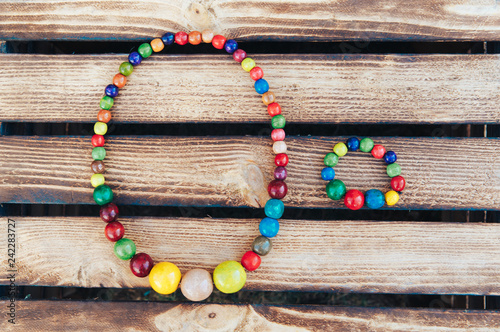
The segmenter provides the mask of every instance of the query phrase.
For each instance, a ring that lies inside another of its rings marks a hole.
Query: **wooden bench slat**
[[[471,1],[455,0],[438,0],[434,1],[416,0],[409,3],[364,0],[353,3],[346,1],[306,1],[289,4],[265,1],[237,1],[229,0],[205,3],[185,1],[166,0],[162,1],[143,1],[140,6],[131,7],[128,1],[115,1],[108,3],[93,1],[43,1],[1,1],[0,6],[0,38],[4,39],[123,40],[135,40],[161,35],[166,31],[214,29],[219,33],[242,40],[289,40],[293,41],[330,40],[499,40],[498,27],[500,23],[500,14],[494,0]]]
[[[271,150],[271,140],[266,137],[190,137],[124,136],[106,138],[106,181],[115,191],[115,200],[118,204],[206,206],[263,206],[268,199],[267,184],[271,181],[274,167],[274,155]],[[500,206],[500,140],[485,138],[374,138],[376,142],[397,153],[402,172],[408,183],[395,209],[482,209],[498,210]],[[41,203],[94,204],[90,179],[92,172],[90,168],[92,147],[89,135],[84,137],[24,136],[0,136],[0,203]],[[343,201],[332,201],[326,197],[325,183],[320,176],[324,157],[338,141],[345,141],[346,137],[288,137],[287,142],[290,161],[287,181],[289,192],[284,199],[285,206],[333,208],[343,207]],[[366,153],[349,153],[335,168],[337,178],[342,180],[349,189],[367,190],[375,188],[385,191],[390,189],[390,180],[386,173],[386,164]]]
[[[500,313],[495,311],[378,308],[323,306],[226,305],[222,304],[206,304],[151,302],[40,301],[17,301],[16,328],[28,331],[35,330],[57,331],[70,330],[74,331],[87,330],[111,331],[124,330],[165,331],[234,331],[352,331],[368,330],[381,332],[392,331],[430,331],[456,329],[483,331],[500,328]],[[0,327],[3,331],[14,330],[13,326],[4,318],[0,323]],[[3,307],[9,304],[8,300],[0,302]]]
[[[500,123],[499,110],[500,55],[266,55],[253,56],[265,72],[265,76],[283,109],[283,113],[289,123]],[[113,122],[165,123],[190,122],[269,122],[269,115],[259,96],[254,90],[252,80],[229,56],[219,55],[155,55],[150,58],[130,76],[126,87],[122,89],[113,109]],[[118,70],[119,64],[127,58],[123,55],[72,55],[64,56],[7,54],[0,57],[0,121],[59,122],[91,122],[95,120],[104,89]]]
[[[280,233],[273,240],[273,251],[263,258],[263,262],[257,271],[248,273],[245,289],[271,291],[330,291],[376,293],[469,294],[500,295],[499,275],[500,253],[499,239],[500,225],[491,223],[394,222],[361,221],[280,220]],[[20,285],[36,285],[90,287],[150,287],[147,278],[137,278],[130,271],[129,262],[120,260],[113,255],[113,244],[104,237],[105,223],[98,217],[12,217],[16,226],[16,283]],[[184,273],[193,268],[203,268],[211,272],[220,263],[227,260],[239,261],[259,233],[258,226],[261,219],[212,219],[149,217],[120,217],[126,236],[136,242],[137,252],[147,252],[155,262],[171,261]],[[5,268],[0,277],[0,284],[9,284],[8,273]],[[2,248],[7,248],[7,231],[0,240]],[[7,218],[1,218],[0,223],[7,230]]]

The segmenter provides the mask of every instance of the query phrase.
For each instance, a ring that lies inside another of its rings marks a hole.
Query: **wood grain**
[[[500,55],[339,55],[319,54],[315,55],[259,55],[253,56],[265,72],[265,76],[283,109],[288,123],[500,123],[498,106],[500,102]],[[269,114],[253,87],[253,82],[229,56],[193,55],[157,55],[150,58],[131,75],[127,86],[121,90],[113,108],[113,122],[160,123],[185,122],[269,122]],[[106,56],[80,55],[61,56],[0,54],[0,121],[59,122],[90,122],[95,121],[105,86],[109,84],[120,63],[127,58],[123,55],[110,55]]]
[[[441,331],[455,330],[493,331],[500,328],[500,313],[492,311],[370,308],[321,306],[281,306],[259,305],[234,305],[144,302],[99,302],[67,301],[17,301],[18,308],[15,328],[5,319],[0,321],[2,331],[20,330],[31,331],[114,331],[123,330],[146,331],[322,331],[376,331],[380,332],[395,331]],[[10,304],[6,301],[0,301],[0,305],[5,306]]]
[[[280,220],[280,233],[273,240],[272,252],[264,257],[261,267],[247,276],[246,290],[286,291],[330,291],[376,293],[468,294],[499,295],[500,224],[466,223],[406,222],[294,220]],[[87,287],[149,287],[148,280],[135,277],[130,271],[129,262],[120,260],[113,255],[113,244],[104,237],[104,223],[98,217],[14,217],[16,228],[16,284],[21,285],[37,285]],[[177,265],[183,274],[193,268],[202,268],[212,272],[217,265],[226,260],[238,260],[249,249],[254,238],[259,235],[258,226],[260,219],[211,219],[152,217],[120,217],[126,236],[136,243],[137,251],[149,253],[155,262],[169,261]],[[0,284],[9,284],[8,273],[5,268],[0,274]],[[0,248],[7,248],[7,231],[0,238]],[[7,217],[0,219],[2,229],[7,229]]]
[[[270,1],[226,0],[205,2],[172,0],[152,1],[141,1],[139,5],[125,0],[108,2],[92,1],[4,1],[0,2],[0,38],[36,40],[40,39],[131,40],[142,39],[160,35],[166,31],[213,29],[222,34],[242,40],[290,40],[294,41],[319,40],[499,40],[500,13],[494,0],[417,0],[409,2],[372,0],[306,1]]]
[[[117,204],[148,205],[218,206],[239,206],[262,207],[268,199],[267,184],[271,181],[274,167],[274,156],[271,151],[272,141],[266,137],[188,137],[128,136],[107,138],[106,181],[113,188]],[[500,206],[500,140],[480,138],[375,138],[375,141],[396,152],[403,175],[408,183],[395,209],[483,209],[498,210]],[[91,147],[90,134],[84,137],[20,136],[0,136],[0,203],[43,203],[94,204],[90,182]],[[290,162],[288,166],[288,193],[284,200],[285,206],[333,208],[343,207],[343,202],[328,199],[325,192],[325,183],[320,176],[324,157],[338,141],[345,141],[346,137],[289,137],[287,141]],[[385,163],[361,152],[347,154],[335,168],[337,178],[343,180],[347,187],[365,191],[374,188],[388,192],[390,181],[385,172]]]

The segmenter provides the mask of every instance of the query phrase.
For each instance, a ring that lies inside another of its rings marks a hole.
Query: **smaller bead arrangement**
[[[345,206],[352,210],[357,210],[365,205],[369,208],[374,209],[380,208],[386,204],[389,206],[395,205],[399,199],[399,194],[405,187],[406,183],[405,179],[401,176],[401,169],[400,165],[396,163],[397,159],[396,153],[392,151],[388,151],[381,145],[375,145],[372,139],[368,138],[359,139],[355,137],[351,137],[345,143],[341,142],[335,145],[332,152],[328,153],[324,158],[324,164],[326,167],[322,169],[321,174],[322,180],[329,181],[326,187],[326,192],[329,198],[333,200],[340,200],[343,196]],[[384,194],[380,190],[374,189],[368,190],[364,195],[361,191],[354,189],[347,191],[345,185],[341,180],[335,179],[335,172],[333,168],[337,165],[339,158],[345,156],[348,151],[358,151],[367,152],[377,159],[383,159],[387,164],[387,174],[391,179],[391,190]]]

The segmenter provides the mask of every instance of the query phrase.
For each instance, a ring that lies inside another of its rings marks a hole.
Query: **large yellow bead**
[[[333,149],[334,153],[340,157],[342,157],[346,155],[348,151],[347,147],[344,143],[340,142],[335,145]]]
[[[154,265],[150,272],[149,277],[149,282],[151,286],[157,293],[167,295],[165,294],[170,294],[176,291],[180,282],[181,277],[181,273],[178,267],[172,263],[168,262],[161,262]]]
[[[91,176],[91,184],[93,187],[97,187],[105,183],[105,179],[103,175],[99,173],[96,173]]]
[[[252,58],[246,57],[241,63],[242,68],[246,71],[249,72],[254,68],[256,64],[254,60]]]
[[[107,124],[103,122],[96,122],[94,126],[94,130],[95,134],[102,135],[104,135],[107,131]]]
[[[242,289],[245,284],[246,280],[246,273],[243,267],[239,262],[233,261],[225,261],[216,267],[213,273],[213,277],[214,283],[217,289],[224,293],[228,294],[237,292]]]
[[[399,198],[399,194],[395,191],[391,190],[392,191],[388,191],[385,195],[386,202],[388,206],[390,206],[394,205],[398,202]]]

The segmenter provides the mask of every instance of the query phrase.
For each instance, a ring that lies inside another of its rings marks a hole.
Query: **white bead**
[[[285,153],[287,151],[287,147],[285,142],[283,141],[276,141],[273,145],[273,150],[275,154]]]

